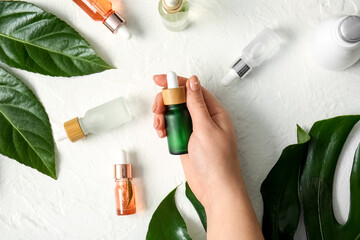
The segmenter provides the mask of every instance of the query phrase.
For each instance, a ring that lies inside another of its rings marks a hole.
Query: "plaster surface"
[[[96,240],[125,239],[136,240],[145,238],[149,221],[154,211],[163,198],[175,187],[185,181],[179,158],[168,154],[166,139],[159,139],[153,129],[151,108],[154,96],[161,90],[152,82],[152,75],[172,70],[183,76],[197,75],[203,86],[210,90],[229,112],[235,124],[242,169],[249,194],[259,220],[262,216],[262,199],[259,191],[261,183],[280,155],[283,148],[296,141],[296,123],[308,130],[316,120],[347,114],[359,114],[360,72],[359,64],[343,72],[332,72],[319,68],[308,55],[308,45],[313,31],[320,22],[333,15],[358,13],[359,3],[355,0],[225,0],[191,0],[191,26],[181,33],[168,32],[162,25],[157,9],[158,2],[153,0],[113,0],[114,8],[124,16],[134,36],[129,42],[113,35],[101,24],[93,21],[71,1],[31,0],[35,4],[57,15],[78,30],[91,44],[97,52],[117,69],[82,77],[64,78],[52,78],[0,65],[22,79],[36,94],[46,108],[54,130],[62,126],[63,122],[85,113],[88,109],[120,96],[127,97],[134,116],[133,121],[111,132],[91,137],[76,143],[64,141],[56,145],[58,177],[57,181],[4,156],[0,156],[0,238],[6,240],[29,240],[50,239],[55,240],[92,239]],[[221,86],[220,81],[248,43],[264,26],[272,27],[281,34],[285,42],[277,56],[249,74],[245,79],[227,87]],[[127,217],[119,217],[115,215],[113,168],[121,148],[128,150],[134,169],[138,214]],[[345,221],[348,209],[349,189],[348,177],[355,148],[360,139],[359,128],[355,128],[340,161],[334,191],[336,195],[335,212],[340,221]],[[194,210],[179,190],[177,203],[186,220],[193,239],[205,239],[205,235]],[[304,228],[300,226],[296,239],[305,239]]]

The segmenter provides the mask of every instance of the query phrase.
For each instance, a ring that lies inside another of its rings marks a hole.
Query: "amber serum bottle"
[[[175,72],[169,72],[167,75],[167,87],[162,90],[163,101],[166,108],[164,115],[169,151],[172,155],[179,155],[188,153],[188,144],[192,131],[192,122],[191,117],[186,104],[186,91],[184,86],[179,86],[177,76]]]
[[[112,8],[112,2],[108,0],[73,0],[76,4],[88,14],[92,19],[96,21],[100,21],[113,33],[117,33],[121,35],[125,39],[130,39],[132,35],[128,29],[125,24],[125,20],[116,12]]]
[[[135,195],[134,188],[132,182],[132,165],[128,163],[127,158],[127,153],[123,150],[122,150],[120,159],[119,163],[114,165],[115,190],[116,213],[120,216],[125,215],[130,215],[136,213],[136,208]]]

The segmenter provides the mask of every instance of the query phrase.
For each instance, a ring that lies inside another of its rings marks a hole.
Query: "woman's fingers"
[[[189,110],[191,116],[194,129],[194,131],[204,129],[203,127],[207,127],[212,126],[213,123],[205,102],[201,86],[199,81],[197,77],[193,76],[188,79],[186,86],[187,92],[187,106]]]
[[[166,130],[164,129],[160,130],[156,130],[157,133],[160,138],[162,138],[166,137]]]
[[[152,109],[153,113],[158,114],[160,114],[164,112],[165,111],[165,107],[163,103],[162,93],[161,92],[156,95]]]
[[[162,114],[155,114],[154,117],[153,127],[154,127],[159,137],[162,138],[166,137],[165,122],[164,115]]]
[[[155,75],[153,78],[154,81],[158,86],[165,87],[166,89],[167,85],[167,75],[165,74],[161,74],[159,75]],[[188,79],[184,77],[178,76],[179,85],[181,86],[185,86],[187,80]]]
[[[157,130],[161,130],[165,129],[165,122],[164,115],[162,114],[155,114],[154,117],[153,127]]]
[[[210,92],[204,88],[202,88],[202,90],[205,102],[209,111],[210,116],[213,116],[218,114],[222,114],[225,110],[222,106]]]
[[[232,130],[232,123],[229,115],[222,105],[221,105],[211,93],[204,88],[202,88],[205,102],[210,115],[212,119],[215,123],[217,125],[221,128],[225,130]]]
[[[200,83],[196,76],[192,76],[192,77],[188,79],[184,77],[178,76],[179,86],[187,86],[187,104],[192,117],[193,122],[195,129],[197,129],[202,126],[210,126],[214,123],[224,130],[232,127],[227,125],[230,118],[226,111],[210,92],[208,92],[205,88],[201,87]],[[154,104],[152,110],[155,114],[154,119],[154,127],[157,131],[159,137],[166,137],[165,124],[163,115],[165,108],[163,101],[162,94],[158,93],[155,98]],[[167,74],[160,74],[153,77],[154,82],[158,85],[162,87],[167,87]]]

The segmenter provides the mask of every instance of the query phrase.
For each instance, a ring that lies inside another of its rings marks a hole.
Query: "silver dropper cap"
[[[221,81],[224,86],[228,86],[229,85],[237,79],[239,78],[243,79],[251,70],[250,66],[243,60],[241,59],[239,59],[232,67],[226,76]]]
[[[358,16],[351,15],[342,20],[338,28],[338,33],[342,40],[343,40],[349,43],[356,43],[360,42],[360,17]]]
[[[250,66],[242,59],[240,58],[233,66],[232,68],[236,71],[240,78],[244,78],[251,70]]]

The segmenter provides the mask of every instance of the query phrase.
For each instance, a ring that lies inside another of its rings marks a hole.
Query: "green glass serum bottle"
[[[167,75],[167,88],[162,89],[163,102],[166,107],[165,114],[165,123],[168,142],[169,152],[174,155],[179,155],[188,153],[188,144],[192,131],[192,122],[191,117],[186,105],[186,92],[184,86],[179,87],[176,73],[170,71]]]

